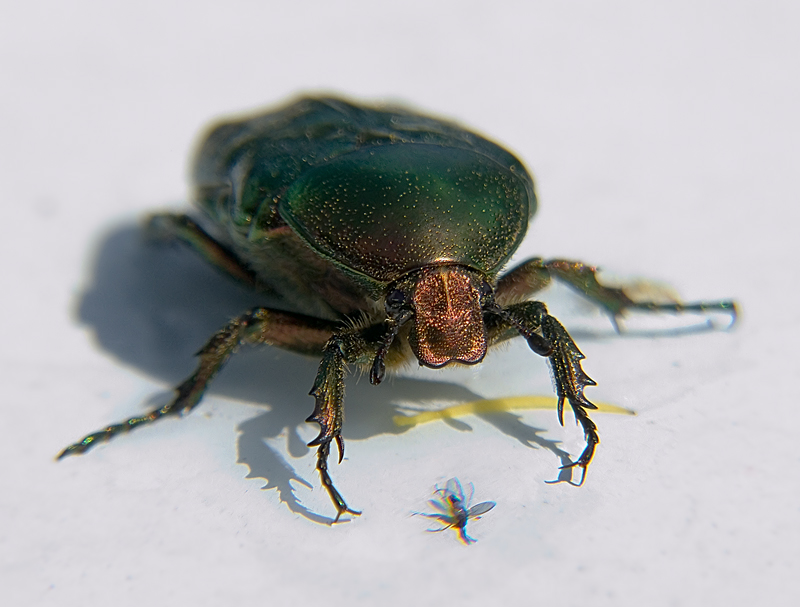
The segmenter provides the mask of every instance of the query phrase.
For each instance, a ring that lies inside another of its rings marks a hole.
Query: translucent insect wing
[[[429,506],[438,513],[445,515],[450,515],[452,511],[449,501],[444,498],[438,499],[432,499],[428,501]]]
[[[458,478],[452,478],[447,481],[446,486],[446,491],[451,494],[455,495],[462,499],[463,499],[464,495],[462,486]]]
[[[446,484],[445,489],[437,489],[445,494],[445,498],[452,496],[454,497],[463,504],[468,504],[472,497],[474,490],[474,486],[470,482],[470,497],[466,501],[463,488],[460,482],[457,478],[450,478]]]
[[[496,503],[492,501],[487,501],[475,505],[468,509],[468,518],[477,518],[481,516],[489,511],[495,507]]]

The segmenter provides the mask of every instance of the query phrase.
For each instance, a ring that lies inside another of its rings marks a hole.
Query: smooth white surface
[[[416,604],[703,605],[798,604],[797,566],[800,549],[798,450],[798,192],[799,22],[796,2],[497,2],[160,2],[6,2],[0,24],[0,258],[3,270],[0,431],[0,602],[4,605],[407,605]],[[744,313],[736,331],[663,338],[576,337],[587,358],[585,368],[600,384],[586,395],[637,410],[638,417],[595,414],[602,441],[583,488],[543,483],[557,476],[556,443],[575,456],[584,445],[570,418],[563,431],[551,410],[433,423],[401,433],[390,421],[396,404],[439,406],[475,396],[550,393],[545,364],[517,342],[475,368],[451,373],[420,371],[377,388],[351,381],[347,402],[347,460],[332,470],[339,489],[364,516],[333,528],[315,522],[333,514],[303,443],[316,434],[307,423],[315,362],[273,350],[244,354],[224,373],[203,405],[186,419],[163,421],[78,458],[54,463],[54,454],[86,433],[139,412],[192,369],[192,354],[218,325],[254,301],[180,250],[153,249],[139,242],[135,223],[150,210],[184,206],[186,158],[201,128],[217,116],[283,100],[298,91],[323,89],[371,99],[394,98],[461,121],[516,149],[537,177],[541,208],[519,257],[536,254],[580,259],[625,274],[672,283],[687,299],[736,297]],[[465,548],[452,533],[426,534],[426,521],[408,514],[424,508],[433,486],[453,476],[475,484],[477,501],[493,499],[498,507],[468,529],[479,543]]]

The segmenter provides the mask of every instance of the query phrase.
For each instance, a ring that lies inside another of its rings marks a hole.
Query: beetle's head
[[[386,310],[389,317],[400,323],[410,321],[409,343],[420,364],[432,368],[442,367],[451,363],[474,364],[483,360],[487,349],[487,342],[483,316],[484,306],[491,297],[492,290],[483,273],[458,265],[428,266],[411,273],[390,287],[386,300]]]

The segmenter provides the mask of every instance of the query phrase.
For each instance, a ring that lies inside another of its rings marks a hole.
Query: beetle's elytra
[[[380,384],[387,369],[415,357],[420,365],[435,368],[454,363],[481,363],[489,346],[520,334],[551,365],[557,394],[559,421],[563,423],[563,404],[568,402],[585,435],[586,447],[572,465],[586,470],[600,439],[586,411],[597,408],[584,396],[584,387],[596,384],[581,368],[582,354],[563,326],[533,296],[554,278],[564,281],[607,311],[614,320],[629,309],[669,312],[719,310],[736,312],[732,301],[687,304],[634,301],[623,290],[600,285],[593,268],[577,262],[531,258],[501,275],[501,271],[521,242],[536,208],[533,179],[517,158],[503,148],[455,124],[397,107],[370,107],[335,98],[302,98],[279,110],[215,126],[201,145],[193,171],[194,200],[203,213],[198,223],[184,214],[152,216],[149,227],[186,242],[212,263],[237,279],[280,296],[280,307],[254,309],[229,322],[200,350],[197,371],[178,387],[175,399],[164,407],[92,434],[66,449],[58,456],[80,453],[120,432],[195,408],[211,380],[241,343],[263,343],[322,358],[311,392],[317,404],[307,421],[319,423],[322,431],[309,446],[317,446],[317,470],[339,516],[354,513],[332,483],[327,466],[332,441],[342,460],[343,381],[346,362],[367,369],[372,384]],[[199,223],[213,226],[213,238]]]

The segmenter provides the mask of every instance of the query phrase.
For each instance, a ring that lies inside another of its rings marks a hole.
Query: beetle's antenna
[[[370,373],[370,384],[377,385],[381,383],[385,375],[385,364],[384,360],[387,353],[403,324],[411,318],[412,314],[411,310],[403,310],[396,316],[387,318],[386,322],[387,330],[381,343],[377,351]]]

